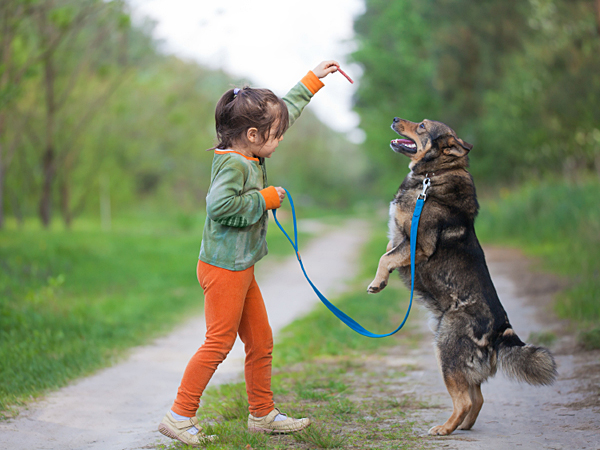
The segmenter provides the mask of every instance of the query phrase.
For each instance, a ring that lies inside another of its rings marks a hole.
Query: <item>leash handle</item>
[[[288,191],[284,188],[289,200],[292,212],[294,232],[294,239],[293,241],[285,230],[278,221],[275,208],[272,210],[273,216],[277,225],[286,237],[294,249],[300,266],[305,277],[317,296],[328,309],[337,317],[350,328],[361,335],[372,338],[381,338],[393,335],[401,329],[407,321],[413,301],[415,265],[415,259],[417,235],[419,221],[424,202],[424,198],[418,198],[412,220],[411,229],[410,245],[411,257],[411,294],[408,309],[402,322],[397,329],[389,333],[383,334],[376,334],[367,330],[357,322],[334,305],[324,296],[312,282],[307,274],[300,256],[298,247],[297,224],[295,209],[292,197]],[[427,188],[424,186],[423,197]]]
[[[291,208],[293,218],[294,234],[294,239],[293,241],[285,230],[278,221],[276,213],[276,209],[272,209],[272,213],[275,221],[278,226],[290,243],[294,249],[297,256],[299,258],[298,242],[297,231],[296,216],[295,209],[292,197],[287,189],[283,188],[287,195]]]

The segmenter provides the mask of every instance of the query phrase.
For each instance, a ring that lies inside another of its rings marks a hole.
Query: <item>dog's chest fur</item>
[[[415,279],[415,289],[419,294],[420,301],[437,317],[454,312],[478,317],[473,334],[479,338],[500,328],[506,319],[506,314],[499,302],[488,271],[483,252],[475,234],[474,221],[478,211],[478,204],[474,185],[471,176],[465,170],[432,177],[420,219],[417,243],[417,263]],[[411,172],[404,180],[390,207],[389,233],[392,247],[409,240],[412,218],[417,198],[423,189],[423,175],[416,175]],[[399,271],[406,284],[410,284],[410,267],[401,267]],[[419,260],[419,248],[428,256]]]
[[[441,238],[452,239],[463,236],[468,226],[473,226],[479,207],[476,197],[475,188],[470,174],[465,171],[461,174],[446,174],[431,178],[431,184],[427,191],[427,195],[420,221],[419,230],[432,227],[439,228],[442,233]],[[389,237],[394,246],[409,237],[413,214],[418,196],[422,193],[425,176],[414,174],[410,172],[404,179],[396,195],[390,204]]]

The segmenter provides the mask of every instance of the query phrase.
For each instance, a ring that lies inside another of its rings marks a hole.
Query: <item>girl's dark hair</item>
[[[254,127],[257,129],[262,141],[265,142],[269,139],[273,125],[278,125],[274,131],[274,138],[280,138],[288,128],[289,122],[288,111],[284,102],[271,91],[267,89],[256,89],[248,87],[240,89],[229,89],[218,101],[215,112],[216,132],[219,143],[213,149],[219,148],[223,149],[230,148],[234,142],[245,137],[247,129]]]

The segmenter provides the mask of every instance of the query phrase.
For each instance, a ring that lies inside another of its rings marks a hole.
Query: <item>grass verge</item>
[[[15,407],[47,390],[63,386],[69,381],[110,364],[129,348],[166,332],[191,311],[202,311],[203,297],[194,273],[205,219],[200,216],[133,216],[114,223],[111,231],[103,231],[97,223],[81,220],[70,232],[58,228],[46,230],[29,223],[24,229],[8,228],[0,232],[0,416],[9,416],[15,412]],[[282,234],[274,227],[270,227],[268,238],[270,252],[276,255],[290,255],[289,245]]]
[[[541,260],[543,269],[567,277],[571,280],[570,286],[557,296],[555,310],[559,317],[570,319],[580,333],[580,342],[587,348],[600,348],[600,251],[600,204],[598,200],[600,182],[595,178],[572,183],[563,180],[547,181],[527,184],[512,191],[503,189],[499,198],[482,201],[481,214],[476,224],[479,236],[485,242],[518,247]]]

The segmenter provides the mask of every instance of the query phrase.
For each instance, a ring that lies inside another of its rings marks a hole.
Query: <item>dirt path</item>
[[[203,317],[195,317],[167,336],[159,339],[147,346],[134,349],[125,361],[49,395],[43,400],[32,404],[15,419],[0,423],[0,448],[13,450],[26,449],[48,449],[59,450],[86,449],[111,450],[153,448],[157,441],[170,441],[156,431],[157,424],[171,405],[186,364],[203,340],[205,329]],[[368,236],[365,223],[361,221],[350,221],[342,228],[327,231],[309,245],[300,248],[307,271],[315,283],[325,295],[334,295],[344,290],[345,282],[355,276],[358,250]],[[291,257],[275,265],[267,263],[257,265],[257,274],[275,336],[281,328],[312,309],[318,300],[304,279],[295,259]],[[211,381],[212,385],[227,382],[238,377],[243,371],[243,347],[238,340],[227,359],[220,367]],[[299,226],[304,230],[309,227],[307,223]]]
[[[524,340],[529,342],[532,334],[551,331],[560,337],[551,348],[557,361],[559,376],[554,386],[536,387],[512,382],[499,373],[482,386],[485,403],[475,426],[471,431],[457,431],[449,437],[427,437],[427,431],[432,426],[444,423],[452,411],[451,401],[439,374],[433,352],[431,334],[424,320],[422,330],[424,338],[419,348],[407,354],[390,354],[382,361],[391,368],[411,365],[418,368],[401,381],[404,391],[414,393],[416,397],[438,407],[422,409],[415,414],[418,432],[435,448],[470,450],[541,449],[600,449],[600,351],[586,352],[578,349],[571,334],[565,333],[565,324],[555,319],[550,312],[553,296],[560,287],[560,282],[553,277],[532,271],[530,262],[517,251],[492,248],[486,248],[486,255],[494,283],[515,331]]]

